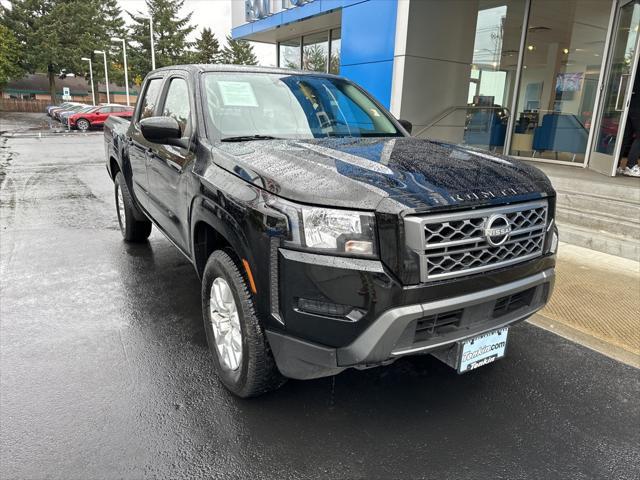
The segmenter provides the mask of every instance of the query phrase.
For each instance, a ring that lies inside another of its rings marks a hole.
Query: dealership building
[[[614,175],[620,156],[624,156],[624,124],[637,63],[640,6],[637,0],[250,0],[233,2],[233,38],[276,44],[279,66],[339,73],[357,82],[378,98],[394,115],[412,122],[414,135],[467,144],[492,151],[564,165],[584,166],[607,175]]]
[[[412,122],[414,136],[464,144],[490,152],[504,153],[536,163],[550,176],[558,193],[557,221],[564,241],[636,260],[640,259],[640,179],[615,176],[619,165],[624,165],[634,135],[627,120],[638,63],[640,0],[232,0],[232,37],[275,45],[279,67],[338,73],[355,81],[367,89],[397,117]]]

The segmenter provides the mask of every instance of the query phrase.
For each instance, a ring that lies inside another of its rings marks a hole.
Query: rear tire
[[[76,126],[80,131],[87,131],[90,127],[90,122],[87,120],[83,118],[82,118],[78,120],[77,119]]]
[[[118,172],[115,179],[114,186],[116,210],[119,224],[122,235],[125,241],[130,242],[144,242],[149,236],[151,232],[152,226],[151,222],[147,220],[140,221],[135,218],[133,201],[127,187],[123,174]]]
[[[242,398],[257,396],[276,389],[282,385],[286,380],[280,373],[276,365],[262,325],[256,313],[252,297],[245,279],[238,265],[233,259],[233,252],[218,250],[211,255],[205,267],[202,283],[202,301],[204,324],[208,345],[214,360],[217,376],[229,391]],[[223,303],[225,308],[218,308]],[[233,352],[229,351],[230,346]]]

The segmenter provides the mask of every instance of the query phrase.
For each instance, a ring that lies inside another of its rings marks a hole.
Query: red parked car
[[[88,112],[72,114],[68,119],[71,128],[76,128],[82,130],[87,130],[92,127],[101,127],[109,116],[115,116],[127,118],[131,118],[134,108],[120,105],[111,104],[98,106]]]

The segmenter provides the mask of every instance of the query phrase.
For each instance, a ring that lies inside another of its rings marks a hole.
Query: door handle
[[[620,100],[621,94],[626,88],[627,83],[630,73],[621,75],[617,93],[616,98],[615,107],[615,111],[622,112],[624,109],[624,101],[622,106],[620,106]],[[622,96],[623,100],[626,95],[626,91]],[[624,88],[623,86],[624,83]]]

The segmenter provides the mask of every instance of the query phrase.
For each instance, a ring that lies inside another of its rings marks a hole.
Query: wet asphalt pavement
[[[527,323],[511,330],[508,358],[462,377],[432,357],[400,360],[389,367],[343,373],[337,377],[304,382],[292,380],[276,393],[252,400],[239,400],[228,394],[214,377],[200,314],[199,282],[192,266],[156,231],[147,245],[124,244],[117,228],[111,183],[104,168],[102,137],[94,134],[43,138],[0,138],[1,201],[0,220],[0,438],[1,442],[0,475],[1,479],[174,478],[286,478],[637,479],[640,468],[640,372]]]

